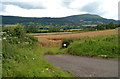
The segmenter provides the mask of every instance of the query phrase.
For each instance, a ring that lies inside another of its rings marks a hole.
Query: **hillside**
[[[29,17],[24,17],[10,16],[2,16],[2,23],[5,24],[11,24],[22,23],[26,23],[31,22],[40,23],[44,25],[57,25],[55,24],[60,25],[73,25],[71,26],[76,25],[92,25],[103,24],[107,24],[111,22],[117,23],[118,21],[112,19],[108,19],[101,17],[97,15],[87,14],[83,14],[81,15],[76,15],[70,16],[59,18],[44,17],[44,18]]]

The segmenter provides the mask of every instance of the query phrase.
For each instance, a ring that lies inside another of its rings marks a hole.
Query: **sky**
[[[0,15],[9,15],[14,16],[31,17],[55,17],[59,18],[60,17],[64,17],[73,15],[88,14],[93,14],[98,15],[105,18],[118,20],[118,3],[120,0],[0,0]]]

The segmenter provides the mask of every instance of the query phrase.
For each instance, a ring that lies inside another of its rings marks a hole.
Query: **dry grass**
[[[109,30],[97,31],[88,32],[80,33],[68,34],[54,35],[50,35],[36,36],[34,37],[38,38],[38,40],[43,46],[52,47],[60,47],[62,42],[62,39],[78,39],[86,37],[92,37],[101,36],[110,35],[117,34],[117,30],[115,29],[111,29],[113,30]]]

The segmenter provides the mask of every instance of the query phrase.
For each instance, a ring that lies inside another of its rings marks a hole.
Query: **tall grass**
[[[88,37],[90,38],[86,38],[78,41],[73,42],[69,47],[68,46],[67,53],[74,55],[83,56],[98,56],[113,57],[118,57],[118,56],[120,53],[118,51],[119,47],[118,49],[118,40],[117,35],[108,35],[110,36],[105,36],[93,38]]]
[[[3,46],[3,77],[70,77],[71,75],[56,68],[49,64],[43,57],[44,53],[42,48],[39,48],[41,47],[37,44],[35,44],[30,47],[25,47],[21,46],[23,47],[17,45],[13,45],[6,43],[4,43]],[[48,70],[45,69],[48,68]]]
[[[11,32],[11,29],[8,29],[6,30],[4,35],[3,36],[3,42],[2,46],[3,44],[2,51],[3,53],[1,54],[3,55],[2,60],[3,60],[2,63],[2,77],[70,77],[74,75],[72,75],[57,68],[56,68],[53,66],[48,62],[44,59],[45,49],[41,47],[41,45],[37,43],[37,40],[35,38],[28,36],[24,33],[24,35],[19,34],[20,33],[21,33],[21,31],[20,29],[16,29],[19,30],[20,32],[17,31],[18,33],[17,35],[14,30],[14,27]]]

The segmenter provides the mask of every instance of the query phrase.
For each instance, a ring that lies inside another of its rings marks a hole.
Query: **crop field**
[[[62,40],[67,39],[80,39],[86,37],[95,37],[99,36],[112,35],[117,34],[117,29],[111,29],[113,30],[109,30],[97,31],[88,32],[80,33],[66,34],[52,35],[45,35],[39,36],[41,35],[37,36],[33,36],[37,38],[38,38],[38,40],[43,46],[50,47],[61,47]]]

